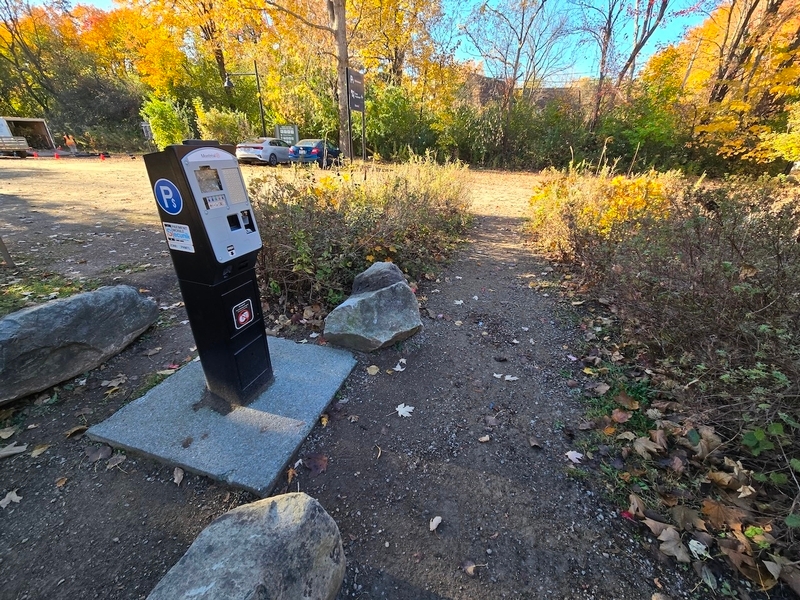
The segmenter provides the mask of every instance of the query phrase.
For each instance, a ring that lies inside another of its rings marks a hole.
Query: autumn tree
[[[333,40],[335,52],[337,79],[337,97],[339,128],[339,144],[346,158],[352,158],[349,136],[349,115],[346,74],[349,63],[347,25],[346,0],[326,0],[324,14],[319,9],[319,3],[312,3],[307,0],[303,2],[295,2],[291,4],[272,0],[264,0],[266,11],[272,21],[287,16],[304,26],[316,30],[328,33]]]
[[[786,104],[797,100],[800,80],[800,2],[796,0],[730,0],[717,9],[699,26],[690,32],[677,48],[683,59],[679,68],[685,72],[684,84],[687,101],[693,105],[697,114],[694,135],[695,145],[712,150],[727,158],[742,158],[754,161],[772,161],[776,156],[772,145],[773,135],[786,129],[787,117]]]
[[[0,61],[7,76],[3,78],[3,87],[8,86],[9,92],[3,99],[14,114],[46,116],[58,128],[68,127],[81,135],[92,126],[117,127],[121,124],[133,125],[137,116],[140,89],[129,75],[123,55],[114,53],[120,39],[104,12],[92,7],[81,6],[68,10],[61,4],[35,6],[19,0],[1,0],[0,5]]]

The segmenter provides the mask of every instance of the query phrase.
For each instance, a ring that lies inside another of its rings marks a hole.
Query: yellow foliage
[[[549,172],[542,183],[535,188],[530,203],[531,210],[530,229],[537,242],[544,250],[570,257],[581,254],[595,239],[616,240],[636,230],[644,220],[666,218],[669,214],[669,197],[674,174],[661,174],[653,171],[635,176],[614,175],[607,170],[597,174],[571,170],[567,172]]]

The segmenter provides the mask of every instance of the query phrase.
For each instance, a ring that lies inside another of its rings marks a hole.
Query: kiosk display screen
[[[209,167],[202,167],[199,169],[194,171],[201,193],[207,193],[211,192],[222,191],[222,185],[217,170]]]

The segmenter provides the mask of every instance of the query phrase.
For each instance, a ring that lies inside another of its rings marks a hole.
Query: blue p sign
[[[181,212],[183,203],[181,195],[178,189],[171,181],[162,178],[157,181],[154,186],[154,193],[158,204],[164,211],[171,215],[176,215]]]

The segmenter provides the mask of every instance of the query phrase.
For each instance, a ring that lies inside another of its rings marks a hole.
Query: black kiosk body
[[[216,142],[192,140],[144,156],[165,234],[204,372],[208,391],[232,405],[244,405],[255,399],[272,380],[273,376],[255,270],[256,258],[262,244],[244,182],[232,146],[221,146]]]

